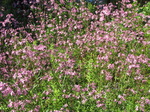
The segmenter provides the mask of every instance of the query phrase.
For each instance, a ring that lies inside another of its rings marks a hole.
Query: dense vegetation
[[[3,112],[148,112],[150,109],[150,19],[150,1],[142,7],[139,7],[136,0],[134,0],[131,4],[129,0],[122,0],[122,1],[118,8],[111,3],[103,5],[94,5],[90,3],[82,2],[78,3],[73,0],[62,0],[58,1],[52,0],[43,1],[37,0],[29,3],[23,2],[27,8],[18,8],[17,2],[15,5],[16,9],[9,10],[2,6],[1,5],[0,18],[0,110]],[[22,13],[27,15],[21,16],[17,13]]]

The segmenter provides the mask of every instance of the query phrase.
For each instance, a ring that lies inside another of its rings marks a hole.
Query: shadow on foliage
[[[10,27],[14,29],[18,28],[19,27],[24,27],[28,24],[29,20],[29,15],[33,15],[31,16],[35,17],[34,13],[31,9],[30,6],[34,3],[30,1],[32,0],[1,0],[0,3],[0,8],[2,12],[0,12],[4,15],[1,17],[0,15],[0,21],[3,21],[7,18],[7,14],[12,14],[13,17],[15,21],[11,21],[11,26],[6,25],[5,28],[10,28]],[[34,18],[30,21],[34,22],[37,20]]]
[[[7,18],[3,18],[8,14],[13,14],[13,18],[17,21],[12,22],[12,26],[10,27],[15,28],[20,27],[24,27],[30,22],[35,23],[36,21],[35,14],[36,13],[31,10],[31,5],[35,4],[36,2],[36,0],[1,0],[0,3],[0,9],[4,15],[2,18],[0,15],[0,21],[2,21],[6,19]],[[117,4],[115,3],[122,0],[85,0],[83,1],[91,2],[91,3],[96,5],[100,4],[104,4],[113,3],[115,5]],[[138,4],[139,2],[140,6],[142,6],[149,1],[147,0],[138,0]],[[33,19],[29,18],[29,15],[32,15]],[[76,2],[80,2],[80,0],[76,0]],[[130,1],[133,2],[133,0]],[[119,8],[118,6],[117,8]]]

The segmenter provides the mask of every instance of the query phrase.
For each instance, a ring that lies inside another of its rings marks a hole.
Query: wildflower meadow
[[[22,0],[22,3],[16,2],[11,4],[13,8],[8,10],[7,7],[0,6],[0,112],[150,112],[150,1],[141,7],[136,0],[122,0],[115,5],[111,3],[98,5],[83,1],[77,2],[74,0]],[[19,8],[20,4],[24,4],[23,7]],[[12,0],[6,0],[3,4],[7,2]],[[23,10],[28,8],[30,10]]]

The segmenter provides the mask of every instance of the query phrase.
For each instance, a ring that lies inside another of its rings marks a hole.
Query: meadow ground
[[[64,0],[56,1],[52,0],[46,1],[38,1],[28,4],[34,13],[29,14],[26,25],[18,27],[20,24],[15,18],[13,14],[9,14],[7,9],[1,7],[0,18],[0,82],[0,108],[1,112],[149,112],[150,110],[150,29],[150,1],[144,6],[140,8],[135,0],[132,4],[129,0],[124,0],[118,4],[118,8],[111,4],[100,6],[93,5],[85,2],[77,3],[72,0],[68,2]]]

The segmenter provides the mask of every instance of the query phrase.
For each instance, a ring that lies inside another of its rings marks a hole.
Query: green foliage
[[[36,62],[31,61],[33,57],[28,57],[23,60],[22,57],[26,54],[24,53],[17,55],[12,55],[14,58],[13,62],[15,69],[19,69],[24,67],[22,64],[25,64],[25,68],[33,71],[39,66],[44,67],[37,72],[36,72],[29,82],[27,82],[29,91],[28,91],[27,95],[10,96],[2,98],[2,94],[0,94],[0,110],[5,111],[11,111],[12,109],[7,106],[9,103],[9,99],[12,99],[13,101],[29,99],[33,101],[25,106],[26,111],[33,110],[37,105],[41,106],[39,111],[44,112],[59,110],[63,108],[65,103],[69,106],[65,108],[74,112],[126,112],[135,111],[136,106],[140,106],[141,97],[149,98],[148,93],[150,86],[150,82],[149,77],[150,69],[147,63],[138,62],[141,71],[138,71],[138,68],[134,67],[129,70],[129,66],[134,63],[127,62],[128,60],[137,61],[147,59],[146,56],[150,59],[149,51],[150,45],[143,45],[143,43],[139,41],[139,34],[137,37],[131,35],[130,33],[137,33],[140,31],[145,33],[141,35],[147,42],[150,40],[148,31],[150,29],[142,24],[143,20],[141,16],[134,17],[134,12],[126,17],[121,17],[123,18],[119,20],[123,23],[120,23],[113,18],[104,21],[100,23],[99,27],[99,31],[103,31],[104,34],[99,32],[93,36],[93,34],[97,32],[95,28],[93,32],[87,31],[87,27],[91,26],[91,20],[83,20],[87,18],[83,18],[82,25],[85,27],[80,30],[74,30],[70,31],[66,28],[59,30],[53,30],[56,26],[62,25],[62,23],[72,16],[69,12],[65,11],[59,15],[68,17],[63,17],[63,22],[56,14],[49,13],[47,19],[51,20],[55,18],[56,20],[52,27],[48,27],[49,22],[40,36],[41,40],[35,40],[32,42],[27,41],[25,44],[19,45],[18,43],[23,39],[23,35],[19,35],[20,38],[16,41],[17,47],[14,52],[29,46],[31,55],[35,50],[35,57],[39,59],[35,60],[41,62],[44,53],[48,54],[47,58],[42,60],[44,61],[48,58],[48,62],[50,62],[52,66],[48,65],[43,66],[40,62],[39,65],[34,65]],[[69,10],[74,7],[79,8],[79,6],[73,6],[76,4],[68,1],[66,6],[59,4],[59,8],[63,7],[67,7]],[[33,49],[34,46],[40,45],[41,44],[47,46],[47,50],[41,51]],[[150,4],[148,3],[146,7],[142,7],[139,11],[147,15],[149,14],[149,8]],[[92,14],[96,9],[94,5],[88,3],[84,6],[86,6]],[[44,80],[40,79],[44,76],[50,76],[54,79],[50,80]],[[137,76],[140,76],[140,73],[146,79],[137,80],[133,79]],[[80,91],[73,90],[74,85],[81,85]],[[81,46],[76,44],[77,39],[84,41]],[[12,85],[19,79],[11,79],[14,81],[8,81],[8,84]],[[73,74],[72,76],[67,74],[68,70],[69,71],[77,73],[76,75]],[[106,106],[96,107],[98,101]],[[140,58],[136,60],[136,56],[145,55],[144,59]],[[109,35],[108,40],[103,40],[103,39],[107,33]],[[112,79],[105,80],[108,74],[112,76]],[[124,94],[125,100],[117,97]],[[51,88],[51,92],[47,95],[43,92],[50,90]],[[111,22],[113,23],[105,26],[104,22]],[[147,112],[150,108],[145,104],[145,109]],[[139,21],[128,21],[126,21],[135,18]],[[100,35],[100,40],[94,40],[97,36]],[[63,95],[70,95],[70,98],[64,98]],[[114,64],[114,67],[110,68],[109,69],[108,65]],[[113,41],[108,41],[114,36],[115,40]],[[67,43],[58,45],[58,42],[65,42]],[[134,55],[130,58],[134,59],[128,59],[128,55]],[[135,94],[129,89],[133,89],[137,93]],[[112,36],[109,36],[110,32],[111,33],[116,33]],[[0,81],[4,81],[3,76],[2,75]],[[67,34],[59,34],[61,31]],[[21,87],[23,87],[23,84],[17,84]],[[33,99],[33,97],[36,93],[37,97]],[[84,104],[82,101],[86,99],[87,100]],[[82,88],[86,88],[89,90],[86,91]],[[77,15],[82,17],[82,13]],[[126,41],[125,39],[128,39],[128,35],[130,40]],[[50,67],[45,70],[45,66]],[[39,34],[40,31],[37,31],[36,34]],[[48,38],[45,42],[44,39],[47,37]],[[69,59],[70,59],[76,62],[71,62]],[[73,38],[78,35],[80,37]],[[95,85],[91,85],[94,81]],[[9,48],[4,50],[9,51]],[[30,29],[29,32],[33,32]],[[132,31],[130,32],[124,32],[126,31]],[[99,44],[95,43],[99,41]],[[121,101],[120,105],[118,101]],[[132,25],[128,27],[131,23]],[[6,4],[5,2],[2,4]],[[13,75],[14,73],[10,73]],[[147,82],[143,81],[147,80]]]
[[[148,3],[143,6],[144,7],[139,8],[138,13],[143,13],[145,15],[150,15],[150,2],[148,2]]]

